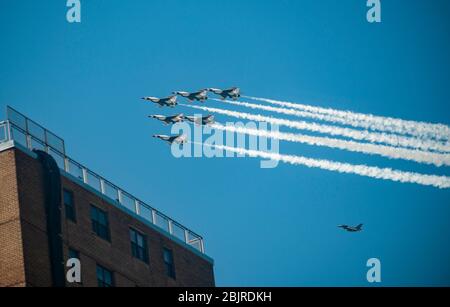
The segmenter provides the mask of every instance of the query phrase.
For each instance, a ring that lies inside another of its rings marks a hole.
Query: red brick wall
[[[10,150],[0,152],[0,287],[11,286],[25,286],[25,277],[23,253],[22,242],[22,235],[20,223],[19,203],[18,196],[16,175],[14,150]]]
[[[22,231],[24,246],[25,269],[27,286],[51,286],[52,282],[47,231],[45,207],[45,197],[43,191],[43,174],[42,167],[39,161],[19,150],[15,150],[16,156],[16,166],[20,207]]]
[[[62,225],[65,254],[67,259],[68,247],[78,250],[80,254],[83,286],[97,286],[96,267],[97,263],[113,271],[116,286],[214,286],[214,277],[212,264],[181,245],[169,239],[155,230],[115,207],[94,193],[74,182],[62,176],[63,187],[74,192],[77,222],[67,221],[63,212]],[[14,177],[14,151],[16,155],[18,189],[8,188],[9,196],[0,197],[0,226],[2,219],[7,220],[7,212],[11,212],[12,217],[16,219],[15,242],[22,236],[24,244],[23,253],[27,286],[51,286],[50,265],[47,240],[41,165],[38,161],[18,150],[0,153],[0,162],[1,168],[0,177]],[[91,230],[90,209],[90,203],[108,212],[111,237],[111,243],[96,236]],[[132,257],[129,236],[129,227],[133,227],[147,235],[149,251],[149,265]],[[163,247],[173,250],[176,275],[176,280],[166,277],[163,259]],[[0,254],[0,286],[7,273],[3,275],[2,271],[4,257],[6,271],[11,271],[12,264],[7,262],[11,255],[16,253],[21,254],[21,250],[11,247],[9,256]],[[20,202],[21,230],[18,219],[17,189]],[[11,205],[9,210],[2,204],[15,197],[16,201]],[[20,282],[19,273],[8,273],[16,276],[17,281],[9,282],[11,284]],[[3,179],[0,183],[0,192],[2,196],[4,189]],[[20,256],[14,262],[20,271]],[[0,242],[3,246],[4,239],[0,228]],[[5,232],[10,238],[11,228]]]

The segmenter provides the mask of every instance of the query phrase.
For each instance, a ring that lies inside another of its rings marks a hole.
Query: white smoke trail
[[[304,111],[300,111],[295,109],[274,107],[272,106],[263,105],[240,101],[222,100],[213,98],[212,100],[218,101],[233,105],[245,107],[258,110],[263,110],[287,115],[291,115],[304,118],[311,118],[340,124],[349,125],[356,127],[369,128],[366,123],[328,115],[326,115]],[[416,148],[420,148],[426,150],[429,145],[435,148],[442,148],[441,144],[450,148],[450,143],[446,142],[441,142],[432,140],[428,140],[420,139],[413,137],[408,139],[417,144],[410,147]]]
[[[342,136],[361,141],[368,141],[374,143],[382,143],[397,147],[409,147],[424,150],[434,150],[444,152],[450,152],[450,145],[427,141],[422,141],[419,145],[416,141],[416,139],[394,135],[357,130],[341,127],[325,125],[314,123],[310,123],[302,121],[295,121],[246,113],[214,108],[192,105],[180,104],[180,105],[195,109],[216,113],[238,118],[274,124],[302,130],[306,130],[333,135],[334,136]]]
[[[337,110],[329,108],[322,108],[308,105],[263,98],[248,96],[242,96],[250,99],[269,103],[285,107],[288,107],[314,113],[330,115],[339,118],[344,119],[348,122],[346,124],[367,129],[390,132],[408,135],[411,135],[422,138],[432,138],[440,140],[450,140],[450,127],[446,125],[406,120],[396,118],[379,116],[348,111]]]
[[[302,143],[315,146],[322,146],[366,154],[378,155],[393,159],[401,159],[428,164],[433,164],[439,167],[443,165],[450,165],[450,154],[441,154],[416,150],[412,150],[381,145],[377,145],[368,143],[362,143],[324,137],[318,137],[300,134],[285,133],[276,131],[271,131],[235,126],[225,126],[217,123],[210,126],[215,129],[236,133],[252,135],[260,137],[272,138],[286,141]]]
[[[291,115],[304,118],[309,118],[336,123],[347,125],[348,124],[346,119],[339,118],[322,114],[305,111],[300,111],[296,109],[284,108],[275,107],[269,106],[240,101],[225,100],[213,98],[210,99],[212,100],[229,104],[239,106],[241,106],[253,109],[262,110],[278,113],[280,114]]]
[[[257,157],[265,159],[271,159],[295,165],[301,165],[313,168],[318,168],[326,170],[359,175],[379,179],[390,180],[405,183],[413,183],[440,188],[450,188],[450,177],[424,174],[395,170],[388,168],[382,168],[364,165],[357,165],[332,161],[328,160],[314,159],[300,156],[286,155],[261,151],[238,148],[220,145],[202,144],[203,143],[192,142],[192,143],[215,148],[253,157]]]

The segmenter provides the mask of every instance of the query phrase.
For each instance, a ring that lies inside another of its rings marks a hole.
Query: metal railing
[[[9,140],[10,139],[9,134],[9,130],[8,125],[9,125],[8,121],[0,121],[0,142],[5,142]]]
[[[204,254],[204,242],[202,237],[154,208],[150,206],[114,184],[69,157],[65,153],[65,145],[63,139],[54,134],[12,108],[8,106],[7,109],[8,120],[0,123],[0,142],[12,140],[31,150],[36,149],[43,150],[49,154],[54,158],[60,169],[74,177],[128,210],[141,217],[176,238],[193,247]]]

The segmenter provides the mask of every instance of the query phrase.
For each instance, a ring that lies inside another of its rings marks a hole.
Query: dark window
[[[98,286],[101,287],[112,287],[114,286],[113,273],[109,270],[97,264],[96,274],[97,276]]]
[[[108,216],[106,212],[92,205],[91,206],[91,211],[92,229],[98,236],[104,239],[109,241],[110,239],[109,227]]]
[[[69,259],[72,258],[80,259],[79,254],[79,252],[78,251],[71,248],[69,248]]]
[[[131,228],[130,229],[130,234],[131,248],[133,257],[137,258],[147,263],[148,263],[148,255],[147,240],[146,236]]]
[[[173,257],[173,254],[171,250],[164,248],[163,253],[163,257],[167,276],[171,277],[171,278],[175,279],[175,269]]]
[[[64,189],[63,192],[64,205],[65,209],[65,213],[66,219],[68,219],[74,222],[76,222],[76,216],[74,200],[73,194],[71,191]]]

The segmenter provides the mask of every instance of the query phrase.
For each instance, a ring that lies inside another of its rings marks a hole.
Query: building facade
[[[108,196],[107,187],[110,183],[99,177],[100,182],[98,190],[89,178],[89,170],[81,167],[81,176],[77,177],[69,170],[70,160],[62,153],[63,164],[58,163],[51,151],[52,147],[43,141],[44,151],[32,147],[34,136],[28,131],[5,121],[6,136],[0,144],[0,286],[73,286],[78,287],[117,286],[141,287],[150,286],[182,286],[203,287],[214,286],[213,260],[204,253],[202,238],[159,212],[118,189],[116,198]],[[80,260],[81,282],[68,282],[66,275],[69,268],[66,261],[71,258]],[[25,135],[25,141],[19,137],[15,128]]]

